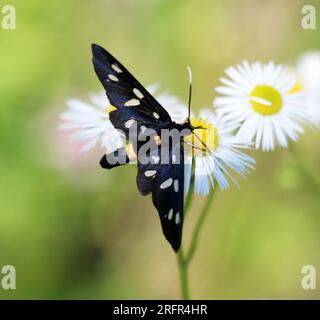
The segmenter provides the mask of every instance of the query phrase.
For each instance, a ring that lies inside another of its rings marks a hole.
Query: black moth
[[[156,100],[131,74],[125,67],[103,48],[93,43],[92,48],[94,69],[100,81],[105,88],[108,99],[115,110],[110,113],[110,120],[115,128],[124,132],[128,141],[130,141],[128,126],[129,121],[135,122],[138,132],[145,128],[152,128],[160,138],[162,129],[176,129],[180,131],[186,129],[191,133],[194,129],[190,123],[189,118],[182,124],[174,123],[168,113]],[[157,161],[157,156],[151,163],[143,164],[137,159],[138,166],[137,185],[139,190],[142,195],[152,194],[153,203],[159,214],[164,235],[175,251],[179,250],[182,238],[184,197],[184,160],[183,137],[181,135],[178,145],[168,145],[168,150],[170,162],[165,164]],[[133,154],[138,154],[141,144],[137,141],[134,145],[130,144],[115,151],[112,156],[122,160],[121,164],[130,162]],[[112,164],[108,161],[109,155],[104,155],[100,162],[103,168],[110,169],[120,164]],[[177,151],[179,156],[179,163],[175,164],[172,159]],[[160,151],[164,147],[160,141],[156,151]]]

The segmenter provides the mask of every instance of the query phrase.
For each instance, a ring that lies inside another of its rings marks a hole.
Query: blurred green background
[[[320,17],[320,1],[280,0],[255,1],[251,0],[195,1],[152,0],[121,1],[115,0],[71,1],[12,0],[0,3],[0,7],[8,2],[17,8],[17,29],[13,31],[0,30],[0,97],[0,265],[13,264],[17,272],[17,289],[12,291],[0,290],[0,298],[91,298],[106,299],[129,298],[180,298],[180,293],[175,255],[163,237],[158,219],[149,197],[140,196],[135,185],[136,167],[130,166],[112,171],[101,170],[98,164],[102,151],[98,150],[84,154],[79,152],[79,145],[68,141],[66,134],[56,131],[59,113],[65,109],[65,99],[73,97],[86,99],[89,93],[101,91],[101,86],[92,70],[90,44],[96,42],[107,48],[145,84],[157,82],[183,99],[187,99],[187,77],[185,65],[191,65],[194,76],[193,109],[211,105],[214,95],[213,88],[227,66],[237,64],[244,59],[268,61],[272,59],[279,63],[293,64],[300,54],[308,50],[320,48],[320,20],[316,21],[319,29],[307,31],[301,28],[301,7],[306,4],[314,4]],[[312,185],[300,169],[291,151],[278,149],[273,153],[251,152],[257,161],[256,171],[246,180],[241,180],[241,190],[234,186],[228,191],[218,193],[201,235],[199,248],[190,270],[192,298],[204,299],[241,298],[320,298],[320,289],[304,291],[300,286],[302,265],[313,264],[320,274],[320,239],[319,190]],[[309,172],[319,180],[320,131],[308,129],[294,148]],[[184,242],[188,241],[198,209],[205,199],[197,197],[184,230]]]

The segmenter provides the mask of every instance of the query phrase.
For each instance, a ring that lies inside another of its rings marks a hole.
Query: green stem
[[[184,260],[184,256],[182,247],[181,247],[177,254],[178,265],[179,269],[180,279],[181,288],[181,292],[183,300],[188,300],[190,299],[189,288],[188,275],[188,271],[187,266]]]
[[[195,172],[195,163],[194,159],[193,159],[191,167],[191,174],[190,184],[188,194],[187,194],[184,206],[184,220],[186,217],[188,212],[191,205],[192,200],[193,196],[193,192],[195,180],[195,175],[193,174],[192,173]]]
[[[183,248],[182,243],[181,246],[177,254],[177,259],[180,278],[181,292],[183,301],[184,300],[188,300],[190,299],[189,288],[188,275],[188,271],[187,266],[185,262]],[[189,191],[186,197],[184,209],[184,218],[186,217],[186,213],[187,213],[191,205],[193,197],[193,190],[194,178],[192,175],[190,183]]]
[[[185,219],[191,205],[192,200],[193,196],[194,177],[192,175],[190,183],[189,192],[187,194],[184,207],[184,219]]]
[[[214,197],[215,189],[208,195],[207,201],[200,214],[196,223],[191,240],[190,244],[189,249],[185,255],[182,245],[180,249],[177,254],[177,259],[179,271],[182,297],[185,301],[190,299],[189,287],[188,270],[191,261],[194,255],[196,250],[201,229],[205,219],[208,213]],[[190,184],[190,188],[185,203],[185,214],[190,207],[193,197],[192,187]],[[191,183],[193,186],[193,178]]]
[[[188,266],[192,259],[196,251],[200,233],[202,227],[206,217],[208,213],[214,197],[215,191],[216,193],[217,185],[209,194],[207,200],[207,201],[200,214],[197,221],[191,240],[189,248],[186,255],[185,256],[184,261],[187,266]]]

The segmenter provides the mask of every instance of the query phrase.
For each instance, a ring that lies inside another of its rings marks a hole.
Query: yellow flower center
[[[279,112],[283,104],[282,97],[278,90],[271,86],[267,85],[257,85],[252,91],[250,95],[250,102],[254,110],[259,113],[266,116],[272,115]]]
[[[207,155],[208,151],[213,151],[217,148],[218,144],[218,136],[217,129],[210,123],[206,119],[198,118],[191,118],[190,120],[192,127],[202,127],[195,129],[191,135],[185,137],[185,141],[189,147],[193,146],[192,151],[193,155],[198,156],[203,156]]]

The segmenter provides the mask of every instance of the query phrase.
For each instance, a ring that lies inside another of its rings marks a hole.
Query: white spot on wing
[[[144,173],[146,177],[150,177],[156,174],[156,170],[146,170],[148,171],[144,171],[146,172]]]
[[[174,191],[177,192],[179,191],[179,182],[176,178],[176,180],[174,180]]]
[[[144,96],[139,89],[135,88],[134,87],[133,92],[139,99],[142,99]]]
[[[173,182],[173,180],[174,179],[170,178],[166,180],[160,185],[161,190],[162,189],[163,189],[167,188],[171,186]]]
[[[132,100],[127,100],[129,101],[125,102],[124,106],[136,106],[140,104],[140,101],[137,99],[130,99]]]
[[[134,124],[135,120],[133,119],[131,119],[125,122],[125,127],[128,128],[129,128]]]
[[[171,220],[173,216],[173,209],[170,209],[168,215],[168,220]]]
[[[122,71],[117,64],[112,64],[111,67],[118,73],[122,73]]]
[[[109,74],[108,77],[110,80],[118,82],[119,80],[115,75]]]
[[[180,215],[178,211],[175,216],[175,223],[178,224],[180,223]]]
[[[153,111],[153,116],[157,119],[161,118],[160,117],[158,113],[154,112]]]

